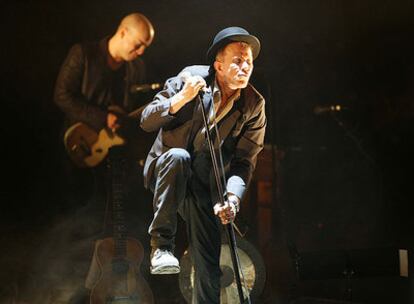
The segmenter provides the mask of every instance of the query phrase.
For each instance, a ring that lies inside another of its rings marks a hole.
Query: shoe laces
[[[171,250],[167,249],[165,249],[157,248],[154,252],[153,257],[157,259],[163,255],[166,255],[173,256],[173,254]]]

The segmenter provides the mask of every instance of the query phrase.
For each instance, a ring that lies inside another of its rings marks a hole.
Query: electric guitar
[[[97,241],[95,249],[94,257],[98,266],[98,274],[90,293],[90,304],[154,304],[153,294],[149,286],[140,273],[140,265],[143,259],[144,253],[142,244],[136,239],[129,237],[124,218],[124,190],[126,166],[127,161],[123,153],[125,147],[112,147],[109,152],[109,156],[107,160],[108,169],[111,179],[111,185],[108,197],[112,199],[113,231],[113,236]]]
[[[87,167],[94,167],[103,161],[108,154],[109,149],[114,146],[125,144],[125,140],[121,137],[107,128],[103,129],[98,133],[94,130],[84,123],[79,122],[73,125],[65,132],[64,141],[65,148],[71,159],[77,166],[82,168]]]
[[[108,154],[108,152],[111,147],[124,145],[126,141],[123,137],[108,128],[104,128],[97,132],[86,124],[82,122],[77,122],[66,130],[64,137],[64,142],[65,148],[70,158],[75,164],[77,166],[81,168],[94,167],[101,163]],[[141,114],[146,105],[145,105],[128,114],[129,117],[135,117],[138,121]],[[121,109],[118,107],[112,107],[113,111],[123,114]]]

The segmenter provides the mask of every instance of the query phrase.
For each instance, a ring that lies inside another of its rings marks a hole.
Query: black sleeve
[[[58,107],[63,111],[70,121],[79,122],[83,122],[95,129],[98,130],[102,129],[106,124],[106,120],[107,112],[101,109],[97,106],[90,103],[82,93],[82,83],[85,67],[85,56],[81,45],[77,44],[71,48],[61,68],[56,82],[54,94],[54,100]]]

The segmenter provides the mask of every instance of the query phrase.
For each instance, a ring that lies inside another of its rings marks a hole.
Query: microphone
[[[151,84],[139,84],[131,85],[130,89],[130,93],[134,94],[135,93],[147,92],[150,91],[155,90],[160,88],[162,84],[160,83],[153,83]]]
[[[314,107],[313,112],[314,114],[318,115],[326,113],[332,113],[339,112],[345,109],[342,105],[337,104],[335,105],[328,105],[324,106],[318,105]]]

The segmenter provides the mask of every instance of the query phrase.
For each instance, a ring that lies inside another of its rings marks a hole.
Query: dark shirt
[[[135,84],[141,84],[144,82],[145,72],[144,62],[139,58],[130,62],[125,62],[121,68],[115,71],[111,70],[107,64],[108,48],[108,38],[104,38],[99,42],[93,42],[73,45],[62,65],[56,82],[54,98],[55,102],[61,110],[65,113],[66,119],[65,128],[73,124],[79,122],[85,123],[97,131],[105,127],[107,114],[107,106],[116,104],[121,106],[128,112],[132,111],[144,103],[139,98],[139,96],[131,94],[128,89]]]

